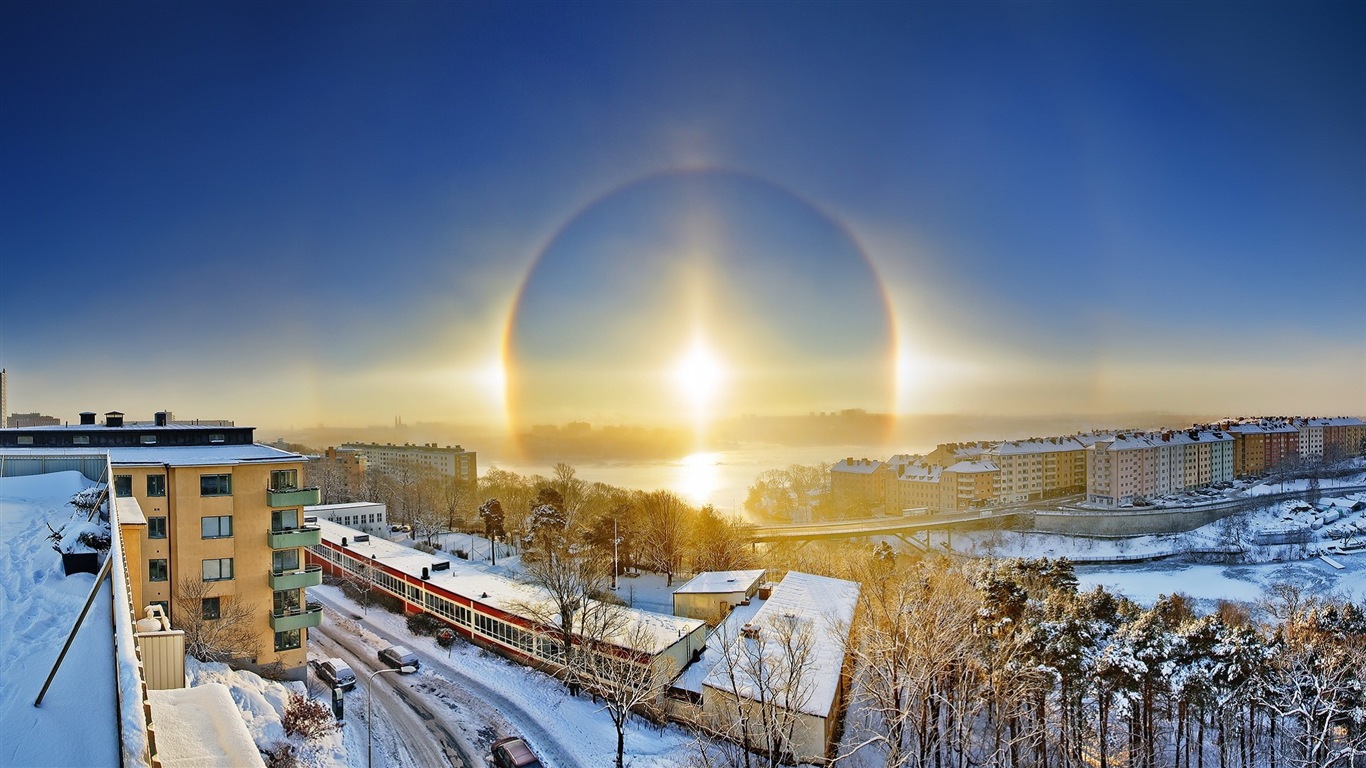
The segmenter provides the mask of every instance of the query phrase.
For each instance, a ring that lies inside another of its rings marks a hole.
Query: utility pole
[[[619,559],[618,548],[620,540],[618,533],[618,519],[614,516],[613,547],[613,582],[612,589],[616,590],[618,587]]]

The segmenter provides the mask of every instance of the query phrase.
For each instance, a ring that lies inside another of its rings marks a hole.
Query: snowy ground
[[[76,471],[0,479],[0,627],[0,726],[0,766],[105,766],[119,763],[111,606],[108,581],[103,586],[39,709],[32,706],[95,581],[94,574],[64,575],[59,554],[53,551],[46,522],[58,529],[78,514],[67,502],[73,494],[93,484]],[[91,717],[92,704],[100,707],[101,715]]]

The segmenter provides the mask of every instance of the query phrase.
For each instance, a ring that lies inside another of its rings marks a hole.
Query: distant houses
[[[846,457],[830,467],[830,498],[835,509],[875,510],[894,513],[952,513],[1085,493],[1088,503],[1117,507],[1145,499],[1254,476],[1300,461],[1333,460],[1359,454],[1366,448],[1366,422],[1354,417],[1283,417],[1233,420],[1179,430],[1131,430],[1014,440],[942,444],[927,455],[899,454],[886,460]]]

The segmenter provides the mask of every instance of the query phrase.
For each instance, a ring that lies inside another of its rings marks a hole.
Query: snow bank
[[[264,768],[264,762],[250,736],[240,725],[239,712],[227,686],[220,683],[209,683],[198,687],[170,690],[154,690],[149,693],[156,733],[157,757],[165,768],[177,768],[193,766],[236,768]]]

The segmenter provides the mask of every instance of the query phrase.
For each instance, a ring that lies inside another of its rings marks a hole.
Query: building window
[[[232,516],[211,516],[201,518],[201,526],[202,538],[208,539],[215,538],[226,538],[232,536]]]
[[[89,445],[90,439],[88,435],[77,435],[72,437],[72,445]]]
[[[34,445],[34,440],[33,436],[26,435],[22,435],[17,437],[17,445]]]
[[[171,615],[169,602],[164,600],[159,600],[157,601],[151,601],[150,605],[156,606],[160,607],[163,615],[169,620],[171,619]]]
[[[148,539],[165,539],[167,535],[167,518],[163,516],[157,517],[148,517]]]
[[[211,475],[201,475],[201,496],[222,496],[231,495],[231,474],[213,474]]]
[[[119,497],[132,497],[131,483],[132,481],[131,475],[114,475],[114,485],[115,495]]]
[[[287,549],[273,552],[272,557],[272,569],[277,574],[299,570],[299,553],[298,549]]]
[[[157,443],[157,437],[154,435],[140,435],[140,443],[146,445],[152,445]]]
[[[275,633],[274,647],[275,651],[283,651],[297,649],[302,646],[302,632],[298,629]]]
[[[272,510],[271,517],[271,530],[276,532],[297,529],[299,525],[299,509],[286,509],[284,510]]]
[[[151,474],[146,477],[147,497],[164,497],[166,494],[166,476],[163,474]]]
[[[202,560],[202,580],[209,581],[229,580],[233,578],[233,558],[216,558]]]
[[[203,620],[216,620],[221,617],[220,604],[220,597],[208,597],[201,600],[201,615]]]
[[[298,470],[291,469],[289,470],[277,470],[271,471],[270,478],[270,485],[271,489],[279,491],[280,490],[294,489],[298,487]]]
[[[224,434],[220,433],[211,433],[209,436],[209,443],[225,443],[225,438]]]
[[[168,581],[168,561],[165,559],[153,559],[148,561],[148,577],[149,581],[158,582]]]

